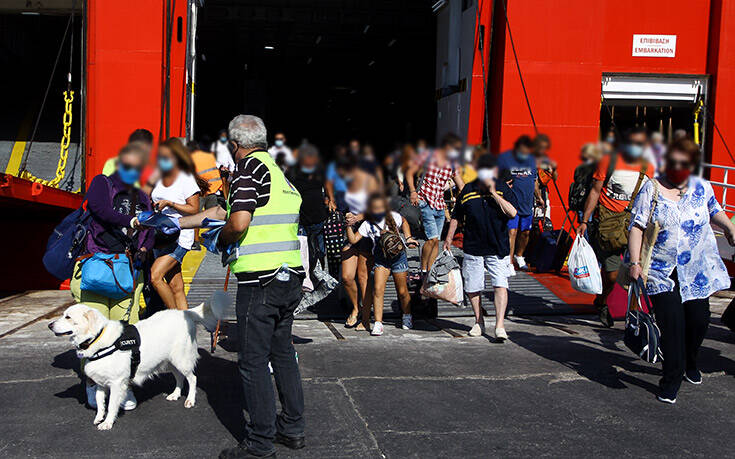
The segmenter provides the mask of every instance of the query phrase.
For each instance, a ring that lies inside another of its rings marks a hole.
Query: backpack
[[[47,271],[59,280],[71,279],[76,259],[83,253],[89,224],[91,220],[91,214],[86,209],[86,200],[81,206],[66,217],[62,221],[53,231],[48,240],[45,253],[42,260]]]
[[[393,216],[390,212],[385,216],[386,225],[386,229],[381,231],[380,233],[380,237],[377,242],[386,259],[390,260],[400,255],[405,249],[405,247],[396,227]],[[380,228],[372,222],[369,223],[376,227],[380,231]]]
[[[575,169],[573,183],[570,184],[568,197],[569,209],[573,211],[583,212],[591,187],[594,173],[597,165],[594,163],[590,164],[582,164]]]

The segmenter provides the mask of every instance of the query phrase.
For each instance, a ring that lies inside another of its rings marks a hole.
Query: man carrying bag
[[[578,229],[578,234],[585,234],[589,219],[595,214],[595,223],[590,234],[590,240],[602,268],[603,291],[597,297],[594,303],[598,310],[601,323],[607,327],[612,327],[613,321],[606,304],[607,298],[615,284],[618,271],[622,263],[622,256],[627,246],[627,230],[630,220],[631,208],[637,194],[646,181],[653,176],[654,168],[642,158],[647,139],[646,128],[635,128],[626,134],[626,143],[621,145],[620,150],[602,159],[593,177],[593,184],[586,202],[581,224]]]

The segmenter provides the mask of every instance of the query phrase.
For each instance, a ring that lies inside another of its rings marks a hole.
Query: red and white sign
[[[674,58],[676,53],[676,45],[677,35],[672,35],[633,34],[632,56],[637,57],[663,57]]]

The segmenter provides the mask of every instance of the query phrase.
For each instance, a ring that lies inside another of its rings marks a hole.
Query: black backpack
[[[577,167],[574,172],[574,180],[569,189],[568,201],[569,203],[569,210],[583,212],[587,198],[591,189],[594,172],[597,168],[597,164],[592,163],[590,164],[583,164]]]

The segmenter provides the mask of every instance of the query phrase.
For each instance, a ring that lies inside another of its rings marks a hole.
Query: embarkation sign
[[[633,34],[632,57],[665,57],[674,58],[676,53],[676,47],[677,35],[672,35]]]

